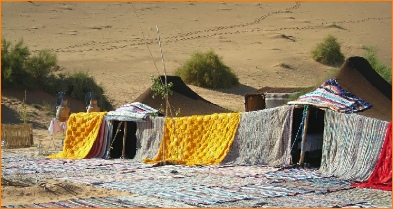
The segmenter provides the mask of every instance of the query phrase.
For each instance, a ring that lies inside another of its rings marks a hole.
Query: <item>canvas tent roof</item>
[[[177,76],[167,76],[167,81],[168,83],[172,82],[173,84],[172,90],[173,94],[169,96],[169,102],[173,109],[172,111],[177,111],[180,107],[180,112],[177,116],[205,115],[209,114],[231,112],[231,111],[210,102],[200,96],[185,84],[181,78]],[[156,109],[160,109],[161,107],[165,108],[165,100],[160,97],[162,96],[156,96],[153,100],[153,92],[149,87],[147,90],[134,100],[134,102],[140,102],[144,104],[148,105]],[[165,77],[163,76],[159,77],[164,83]]]
[[[349,57],[344,63],[337,72],[333,76],[337,81],[340,86],[347,91],[348,91],[360,98],[372,104],[374,106],[362,112],[358,112],[357,114],[382,120],[387,121],[391,121],[392,111],[392,103],[391,99],[392,93],[392,86],[385,80],[375,71],[367,60],[362,57]]]

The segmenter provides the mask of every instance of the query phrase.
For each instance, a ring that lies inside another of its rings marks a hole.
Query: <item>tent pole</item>
[[[306,110],[306,117],[305,115],[303,130],[302,135],[301,148],[300,159],[298,164],[301,165],[305,164],[304,163],[305,150],[306,140],[308,124],[309,113],[310,111],[308,107]]]
[[[160,51],[163,68],[164,72],[165,84],[165,89],[167,86],[167,78],[165,64],[163,55],[162,50],[159,31],[157,24],[156,27],[156,28],[158,36],[158,40]],[[166,105],[165,110],[165,120],[167,117],[169,105],[168,91],[166,91],[165,94]],[[163,153],[162,157],[162,161],[163,165],[166,165],[165,160],[165,137],[163,137],[162,148],[162,153]]]
[[[127,127],[127,121],[124,121],[124,130],[123,141],[122,154],[121,158],[124,159],[125,157],[125,151],[126,143]]]

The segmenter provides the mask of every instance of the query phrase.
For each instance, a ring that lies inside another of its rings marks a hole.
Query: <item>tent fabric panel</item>
[[[350,114],[338,113],[328,109],[325,114],[325,121],[322,156],[320,170],[321,172],[334,175],[345,180],[358,181],[364,181],[369,178],[376,165],[379,156],[381,152],[382,146],[387,128],[388,122],[355,114]]]
[[[262,110],[242,113],[237,133],[234,141],[227,156],[223,162],[225,164],[250,165],[262,165],[275,166],[282,165],[285,163],[289,164],[290,156],[290,146],[292,127],[292,118],[293,106],[284,105],[279,107],[266,109]]]

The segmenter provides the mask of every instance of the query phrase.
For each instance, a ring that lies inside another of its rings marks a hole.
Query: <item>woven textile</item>
[[[259,196],[249,195],[242,192],[228,190],[228,189],[217,187],[213,187],[201,185],[194,185],[183,183],[179,184],[173,180],[171,181],[167,181],[161,180],[159,181],[143,180],[132,182],[106,182],[101,184],[97,184],[97,186],[110,189],[114,189],[119,191],[123,191],[135,193],[139,195],[142,195],[182,202],[191,205],[202,206],[226,202],[233,202],[241,200],[248,199],[256,198]]]
[[[134,102],[129,104],[124,104],[118,107],[115,111],[111,111],[107,113],[106,119],[109,120],[115,120],[134,121],[139,121],[146,120],[149,116],[151,114],[156,113],[159,111],[147,105],[143,104],[139,102]]]
[[[329,79],[315,90],[306,94],[301,96],[295,101],[288,102],[288,104],[310,104],[319,107],[324,107],[329,108],[335,111],[340,112],[350,113],[362,111],[372,107],[372,105],[365,101],[357,97],[351,93],[341,88],[335,79]]]
[[[207,165],[220,163],[225,157],[228,152],[236,133],[240,119],[240,113],[223,113],[217,114],[198,116],[167,118],[166,117],[163,141],[161,142],[158,155],[153,159],[145,159],[144,162],[149,163],[159,162],[163,160],[177,164],[198,165]]]
[[[370,188],[391,191],[392,189],[392,147],[391,149],[392,143],[392,124],[393,123],[389,122],[388,127],[385,138],[382,151],[375,169],[370,177],[366,182],[353,184],[353,186],[360,187]]]
[[[133,160],[141,163],[143,159],[148,158],[153,158],[157,155],[161,140],[163,136],[164,130],[164,117],[152,117],[142,122],[137,122],[137,129],[136,133],[137,143],[137,151],[135,156]]]
[[[384,140],[387,128],[388,122],[383,121],[354,114],[345,114],[327,110],[325,114],[325,120],[322,156],[320,171],[326,173],[334,175],[347,180],[358,181],[364,181],[369,178],[375,167],[379,156],[381,152],[382,145]]]
[[[83,112],[79,113],[75,113],[70,115],[67,126],[66,137],[64,141],[64,146],[62,152],[48,156],[50,158],[59,158],[78,159],[82,159],[86,157],[89,153],[93,146],[93,145],[97,138],[104,116],[107,112],[98,112],[86,113]]]
[[[293,107],[291,106],[281,106],[279,107],[266,109],[258,111],[246,112],[241,115],[241,119],[235,139],[229,153],[223,163],[242,165],[264,165],[275,166],[284,164],[285,160],[289,164],[289,159],[291,132],[292,115]]]
[[[375,208],[377,207],[367,202],[362,202],[355,198],[352,198],[348,200],[344,200],[337,198],[327,198],[325,195],[327,194],[320,194],[310,193],[308,194],[292,196],[285,196],[277,198],[272,198],[266,199],[261,202],[257,203],[254,207],[261,208],[262,204],[264,208]]]
[[[105,124],[105,122],[102,122],[99,131],[98,135],[89,153],[85,158],[93,158],[100,157],[101,150],[104,145],[107,145],[103,142],[106,142],[106,140],[104,140]]]
[[[119,199],[121,198],[109,196],[107,197],[97,197],[85,198],[64,200],[55,202],[40,203],[36,203],[21,205],[11,205],[1,206],[4,208],[142,208],[146,207],[151,208],[155,208],[159,206],[147,203],[145,204],[136,203],[124,198]]]

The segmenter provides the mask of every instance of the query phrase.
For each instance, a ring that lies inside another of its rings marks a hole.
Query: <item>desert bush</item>
[[[23,39],[19,41],[13,46],[12,43],[3,38],[2,41],[1,64],[2,78],[2,87],[7,88],[34,89],[41,89],[50,94],[55,95],[59,92],[63,92],[75,99],[85,102],[87,93],[90,92],[94,95],[100,107],[104,110],[109,110],[114,109],[104,94],[103,88],[95,82],[94,78],[83,72],[77,72],[73,74],[69,74],[57,73],[62,69],[57,64],[57,56],[48,50],[40,50],[34,55],[31,54],[27,46],[24,44]]]
[[[57,64],[57,56],[49,51],[50,50],[39,50],[37,54],[32,56],[28,59],[26,61],[25,65],[26,71],[30,74],[33,79],[37,81],[41,81],[48,76],[53,72],[56,72],[60,70],[60,68]]]
[[[185,64],[180,67],[176,69],[175,74],[176,75],[182,78],[185,83],[208,88],[226,88],[234,86],[239,84],[238,77],[232,72],[231,68],[227,66],[223,63],[221,59],[214,51],[211,50],[205,53],[201,52],[196,52],[187,60]]]
[[[328,35],[324,40],[322,43],[317,44],[316,48],[312,50],[312,58],[316,61],[326,65],[335,66],[341,66],[344,62],[345,58],[341,51],[341,47],[337,40],[334,36],[330,35]]]
[[[43,79],[49,75],[50,73],[58,71],[60,69],[57,65],[57,59],[56,55],[47,50],[40,50],[36,55],[32,55],[22,39],[13,46],[10,42],[3,38],[2,43],[2,83],[3,87],[21,88],[36,89],[41,87]]]
[[[1,67],[2,77],[1,79],[2,83],[2,87],[24,87],[29,85],[30,76],[26,70],[24,64],[30,55],[30,52],[27,46],[25,46],[22,39],[13,46],[12,47],[12,43],[3,38],[2,41]]]
[[[376,55],[376,47],[369,46],[365,46],[362,48],[366,50],[364,57],[370,64],[377,73],[388,82],[391,84],[392,80],[392,72],[391,67],[389,67],[381,63],[378,59]]]

